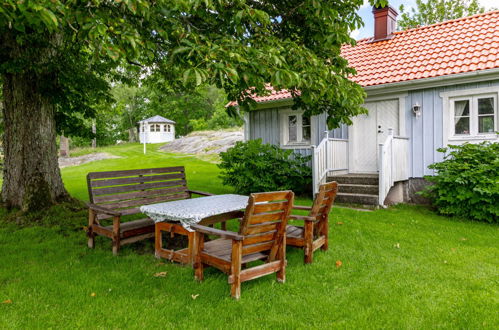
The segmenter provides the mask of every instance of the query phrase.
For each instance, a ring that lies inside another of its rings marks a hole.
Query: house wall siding
[[[499,86],[499,79],[495,80],[470,84],[452,85],[444,87],[409,91],[405,104],[406,135],[410,138],[410,177],[416,178],[434,174],[433,170],[428,169],[429,165],[443,160],[442,154],[436,151],[439,148],[443,147],[443,100],[439,93],[444,92],[458,90],[465,90],[488,87]],[[417,102],[422,106],[422,115],[418,118],[413,115],[411,107]]]
[[[266,109],[251,111],[249,115],[250,124],[249,127],[249,137],[251,140],[261,138],[263,143],[267,143],[276,145],[280,144],[279,110],[284,110],[289,108],[269,108]],[[313,144],[318,145],[324,136],[324,132],[327,128],[326,119],[326,114],[317,115],[312,117],[313,125],[316,130],[313,136],[314,138]],[[339,128],[329,131],[329,136],[335,138],[348,139],[348,125],[343,125]],[[302,153],[301,149],[296,149],[298,153]]]

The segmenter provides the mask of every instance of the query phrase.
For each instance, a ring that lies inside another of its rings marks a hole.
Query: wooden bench
[[[122,217],[141,214],[140,206],[176,200],[191,198],[193,194],[208,196],[213,195],[204,192],[189,190],[186,181],[185,170],[183,166],[175,167],[114,171],[88,173],[87,181],[90,203],[88,203],[89,213],[87,232],[89,248],[94,248],[94,241],[95,235],[101,235],[112,239],[112,246],[113,254],[118,254],[120,246],[156,236],[154,220],[146,217],[126,222],[122,222]],[[107,225],[102,222],[111,219],[112,223]]]

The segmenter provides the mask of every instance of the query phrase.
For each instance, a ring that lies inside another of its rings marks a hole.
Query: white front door
[[[393,128],[395,136],[399,134],[399,100],[385,100],[387,101],[367,102],[364,106],[368,111],[368,115],[361,115],[353,118],[353,124],[350,128],[349,132],[350,158],[349,164],[350,172],[355,173],[374,173],[378,171],[378,145],[384,142],[388,134],[388,129]]]

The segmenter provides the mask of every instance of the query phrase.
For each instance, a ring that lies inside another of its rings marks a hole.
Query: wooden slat
[[[289,191],[281,191],[279,192],[272,192],[264,193],[252,194],[256,203],[260,202],[275,201],[283,201],[288,199],[289,195]]]
[[[274,243],[272,240],[271,242],[267,242],[250,245],[244,246],[242,252],[243,250],[243,255],[250,254],[252,253],[266,251],[271,249]]]
[[[162,195],[156,197],[128,200],[114,203],[106,204],[101,205],[114,210],[136,206],[148,205],[151,204],[169,201],[189,198],[189,195],[186,193],[182,193],[178,194]]]
[[[240,276],[240,281],[243,282],[261,277],[267,275],[274,273],[279,270],[283,261],[279,260],[257,266],[247,269],[241,271]],[[228,281],[230,285],[234,280],[232,276],[229,276]]]
[[[132,243],[149,238],[155,237],[154,232],[151,233],[148,233],[140,235],[127,238],[120,240],[120,245],[123,245]]]
[[[94,197],[94,203],[97,203],[103,206],[105,205],[104,202],[108,202],[119,201],[138,198],[151,196],[152,195],[164,195],[173,193],[178,192],[186,192],[188,187],[184,186],[172,187],[168,188],[151,190],[141,191],[111,195],[103,195]]]
[[[265,233],[251,236],[246,236],[243,240],[243,245],[245,246],[258,243],[267,242],[273,240],[275,235],[276,231]]]
[[[100,187],[112,186],[139,183],[143,183],[159,181],[165,181],[175,179],[185,179],[185,173],[176,173],[174,174],[168,174],[148,176],[138,176],[122,178],[112,179],[107,179],[95,180],[91,181],[91,185],[93,188]]]
[[[119,210],[119,212],[123,215],[129,215],[141,213],[140,208],[130,208],[132,209],[127,209]],[[102,214],[100,214],[96,217],[100,220],[103,219],[108,219],[113,217],[108,215]]]
[[[182,185],[186,184],[185,180],[174,180],[176,181],[154,182],[156,183],[139,184],[123,186],[119,186],[104,188],[93,189],[92,192],[95,195],[101,195],[119,193],[135,191],[156,188],[162,188]]]
[[[273,221],[281,220],[284,212],[280,211],[282,212],[267,213],[263,213],[256,215],[252,215],[250,218],[250,224],[256,224]]]
[[[246,230],[246,235],[251,235],[270,231],[275,230],[276,230],[278,225],[279,225],[279,222],[272,222],[268,224],[263,223],[263,224],[248,226]]]
[[[312,250],[314,251],[320,248],[325,242],[325,237],[323,236],[321,236],[313,242],[312,246]]]
[[[131,176],[137,175],[158,174],[164,173],[179,172],[186,172],[183,166],[178,167],[154,168],[147,169],[127,170],[116,171],[96,172],[92,172],[87,175],[90,179],[94,179],[111,178]]]
[[[254,211],[252,211],[256,214],[266,212],[276,211],[280,210],[284,210],[288,203],[289,202],[272,202],[274,203],[270,203],[256,204],[254,207]]]

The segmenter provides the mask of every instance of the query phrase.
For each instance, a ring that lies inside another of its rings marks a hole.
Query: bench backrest
[[[101,172],[92,172],[87,174],[87,180],[90,202],[113,210],[119,211],[124,215],[140,213],[139,207],[144,205],[182,199],[190,198],[186,182],[185,171],[183,166],[175,167],[129,170]],[[111,216],[100,216],[99,218],[103,219]]]

